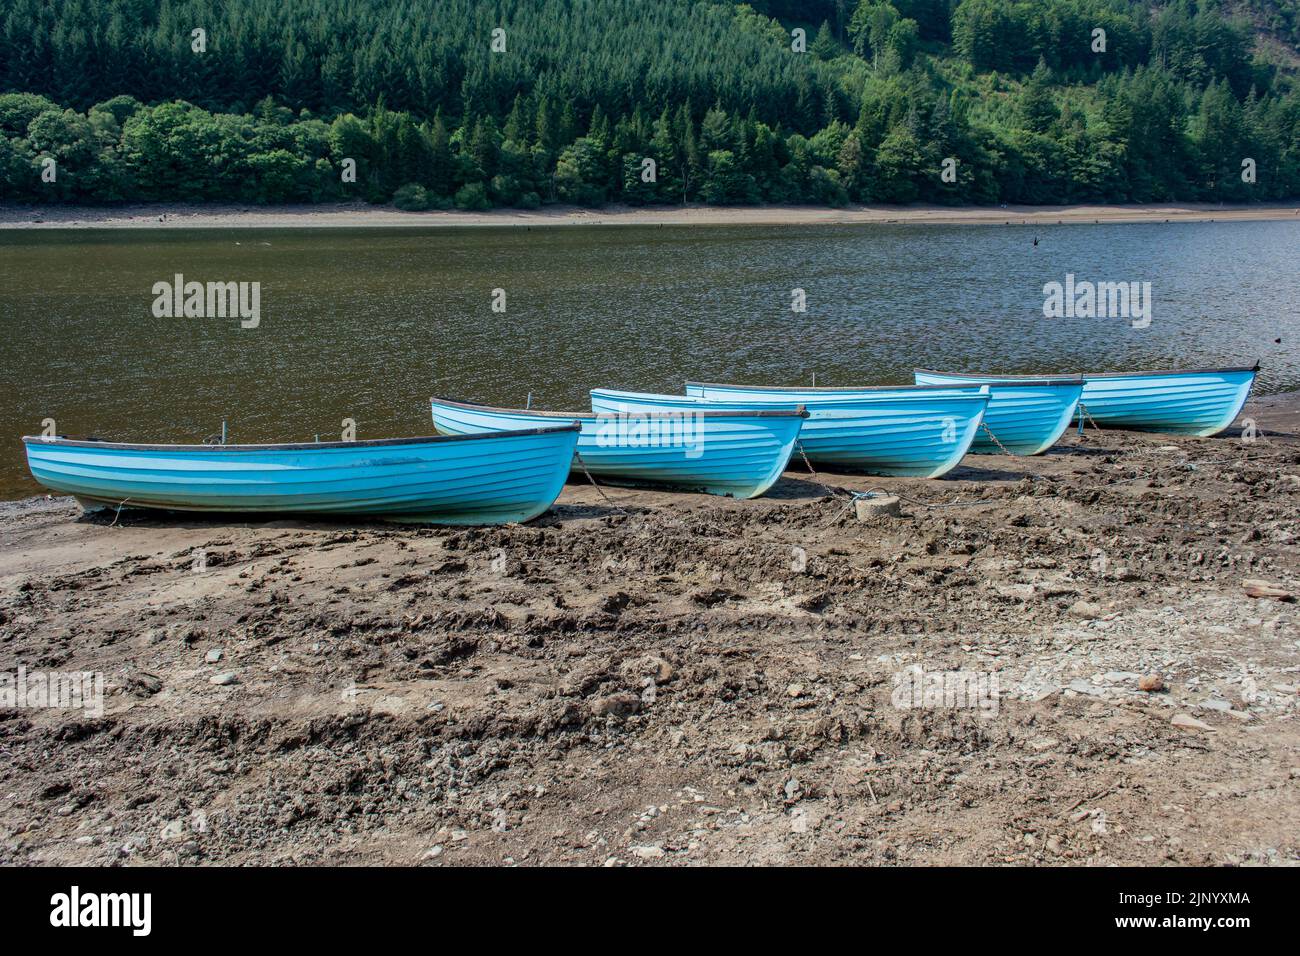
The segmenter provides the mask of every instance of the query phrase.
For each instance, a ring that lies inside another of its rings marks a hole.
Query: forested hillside
[[[6,0],[0,17],[0,202],[219,201],[274,203],[362,198],[412,208],[535,206],[545,203],[1024,203],[1275,200],[1300,195],[1299,0],[759,0],[745,5],[697,0],[52,0]]]

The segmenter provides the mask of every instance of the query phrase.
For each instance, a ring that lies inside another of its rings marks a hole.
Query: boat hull
[[[988,400],[987,389],[894,389],[885,394],[847,399],[827,399],[812,391],[768,396],[751,393],[682,397],[597,389],[592,391],[593,410],[614,410],[621,403],[663,408],[700,407],[735,410],[806,407],[809,416],[801,428],[798,441],[803,452],[812,462],[875,474],[902,477],[939,477],[954,468],[970,448]]]
[[[917,385],[956,385],[989,384],[991,397],[983,419],[988,431],[981,429],[970,449],[975,454],[1004,454],[1003,448],[1016,456],[1032,456],[1045,452],[1058,442],[1074,419],[1084,387],[1082,377],[1017,381],[998,381],[976,377],[917,370],[914,374]]]
[[[644,407],[616,409],[611,413],[546,413],[490,408],[436,399],[431,403],[434,426],[443,434],[466,434],[532,427],[562,417],[580,422],[574,467],[579,476],[585,471],[607,483],[622,485],[659,485],[738,498],[752,498],[762,495],[780,478],[793,451],[803,418],[800,413],[729,414],[715,413],[704,415],[692,409],[668,415],[648,415]]]
[[[1247,401],[1257,373],[1255,369],[1236,369],[1116,375],[1086,375],[1081,404],[1086,415],[1101,426],[1206,437],[1218,434],[1231,425]]]
[[[462,439],[437,438],[288,445],[166,446],[24,438],[30,472],[46,488],[95,504],[180,511],[363,516],[401,522],[465,525],[530,521],[547,510],[563,488],[577,438],[577,428],[554,428]]]
[[[1096,422],[1099,426],[1205,437],[1217,434],[1232,425],[1248,398],[1259,368],[1238,368],[1160,371],[1136,373],[1083,373],[1083,388],[1076,417]],[[947,378],[994,384],[1023,382],[1035,376],[951,376]]]

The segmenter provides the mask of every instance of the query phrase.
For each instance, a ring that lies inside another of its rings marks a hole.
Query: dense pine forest
[[[754,0],[749,4],[677,0],[5,0],[0,16],[0,201],[32,203],[149,201],[314,202],[360,199],[409,209],[578,204],[932,203],[952,204],[1276,200],[1300,195],[1300,2],[1290,0]]]

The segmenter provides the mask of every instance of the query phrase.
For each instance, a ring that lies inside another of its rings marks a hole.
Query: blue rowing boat
[[[1083,373],[1083,386],[1078,417],[1093,420],[1100,426],[1205,437],[1217,434],[1231,425],[1247,400],[1258,371],[1258,365],[1252,367],[1124,373]],[[1017,383],[1033,380],[1039,376],[985,375],[959,376],[951,375],[950,379],[984,383]]]
[[[611,410],[623,405],[668,409],[698,407],[733,410],[806,407],[809,416],[799,433],[799,445],[810,461],[883,475],[914,477],[938,477],[955,467],[970,448],[988,401],[988,388],[888,387],[848,397],[829,396],[816,389],[789,389],[691,384],[686,387],[695,395],[675,396],[596,389],[591,392],[594,411]]]
[[[36,480],[53,491],[74,495],[87,507],[107,505],[185,511],[366,516],[401,522],[465,525],[530,521],[547,510],[560,493],[568,474],[579,429],[574,423],[491,434],[359,441],[253,445],[192,445],[130,444],[24,436],[29,467]]]
[[[970,449],[977,454],[1001,454],[1005,450],[1016,456],[1038,455],[1052,447],[1069,427],[1075,416],[1084,387],[1082,375],[1002,380],[974,375],[953,374],[917,369],[913,374],[917,385],[990,385],[990,399],[984,418],[984,426]]]
[[[1140,373],[1086,373],[1081,405],[1086,415],[1102,426],[1205,437],[1215,435],[1232,425],[1248,398],[1258,372],[1258,365],[1250,368],[1157,371]]]
[[[806,414],[803,409],[732,412],[697,408],[653,412],[641,406],[623,407],[600,413],[501,409],[433,398],[431,403],[434,428],[445,434],[467,434],[543,426],[560,420],[580,423],[574,467],[608,482],[623,485],[653,484],[738,498],[759,497],[779,479],[788,462]]]

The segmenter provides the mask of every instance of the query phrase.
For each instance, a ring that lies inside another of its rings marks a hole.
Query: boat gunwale
[[[932,369],[914,368],[914,374],[933,375],[955,378],[967,379],[973,384],[997,385],[1003,382],[1013,382],[1020,386],[1066,387],[1087,384],[1083,373],[1046,376],[1003,376],[999,375],[985,376],[963,373],[949,373]],[[955,387],[954,383],[939,387]]]
[[[569,418],[576,415],[580,419],[595,419],[606,413],[590,411],[586,412],[563,412],[505,408],[461,402],[435,396],[430,399],[431,403],[437,403],[458,408],[505,414],[534,415],[541,417]],[[695,413],[707,418],[766,418],[792,417],[809,418],[809,411],[800,403],[795,409],[749,409],[732,411],[706,408],[695,409]],[[651,415],[662,414],[677,414],[673,412],[651,412],[642,413]],[[647,393],[625,393],[629,394],[649,394]]]
[[[1259,373],[1260,364],[1249,367],[1233,367],[1161,370],[1132,372],[1076,373],[1084,382],[1094,379],[1135,378],[1154,376],[1165,376],[1246,372]],[[1024,376],[1004,374],[996,374],[978,377],[980,381],[991,383],[1002,381],[1024,382],[1035,378],[1042,379],[1042,376]],[[966,377],[964,373],[949,373],[926,369],[915,369],[914,372],[943,375],[951,377]],[[1066,379],[1069,375],[1063,374],[1059,376],[1047,376],[1047,379]],[[971,375],[974,380],[977,376]]]
[[[684,387],[714,388],[725,389],[778,392],[823,392],[827,393],[846,392],[884,392],[953,389],[963,387],[959,385],[893,385],[871,386],[814,386],[810,387],[788,386],[761,386],[687,381]],[[977,384],[970,387],[979,387]]]
[[[240,451],[251,452],[328,450],[350,448],[395,447],[464,440],[531,436],[581,430],[580,423],[574,422],[568,424],[506,431],[426,436],[350,441],[256,444],[151,444],[72,439],[62,437],[22,436],[24,444],[40,446],[107,449],[117,451]]]

